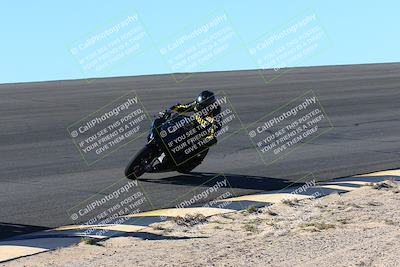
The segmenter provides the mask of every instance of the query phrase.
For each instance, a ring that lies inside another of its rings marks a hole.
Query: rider
[[[221,128],[219,115],[221,111],[221,106],[217,103],[216,98],[213,92],[206,90],[200,93],[196,99],[196,100],[189,103],[183,105],[178,103],[170,108],[171,110],[179,113],[194,112],[196,121],[204,128],[211,127],[210,132],[205,138],[207,146],[211,146],[217,143],[217,133]]]

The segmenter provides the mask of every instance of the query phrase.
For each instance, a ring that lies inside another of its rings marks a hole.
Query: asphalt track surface
[[[369,172],[400,167],[400,63],[301,68],[291,69],[280,77],[266,84],[257,71],[214,72],[194,74],[179,84],[169,75],[163,75],[46,82],[0,85],[0,204],[0,237],[4,237],[45,228],[71,224],[66,211],[79,202],[90,197],[123,177],[123,171],[129,159],[144,143],[144,139],[128,145],[89,167],[85,164],[67,132],[68,126],[129,91],[135,90],[149,113],[153,114],[174,104],[191,100],[203,89],[225,90],[242,122],[246,126],[311,89],[315,92],[333,124],[334,128],[311,142],[303,145],[283,159],[267,167],[262,161],[244,130],[212,148],[203,164],[195,169],[194,175],[184,175],[177,173],[145,174],[141,183],[155,208],[162,207],[178,196],[186,193],[219,173],[224,173],[238,195],[282,188],[311,172],[319,180],[323,180]]]

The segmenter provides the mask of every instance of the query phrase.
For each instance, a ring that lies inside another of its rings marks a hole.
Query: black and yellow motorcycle
[[[140,150],[136,154],[130,161],[125,170],[125,176],[129,179],[136,179],[145,173],[152,173],[176,171],[183,173],[188,173],[201,164],[208,152],[211,145],[204,137],[210,134],[212,130],[212,126],[204,127],[198,123],[194,117],[180,114],[170,110],[167,110],[158,114],[152,124],[147,139],[147,144]]]

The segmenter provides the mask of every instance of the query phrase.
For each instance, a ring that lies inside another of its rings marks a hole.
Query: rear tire
[[[151,147],[147,146],[146,146],[137,152],[137,153],[131,160],[128,165],[125,169],[125,174],[126,178],[133,180],[137,179],[138,178],[146,172],[146,167],[151,161],[153,157],[153,151]]]
[[[192,159],[185,163],[180,166],[178,166],[177,171],[180,173],[189,173],[199,165],[200,165],[208,153],[209,149],[207,147],[207,149],[201,152],[194,157]]]
[[[191,163],[193,164],[188,165],[190,164],[183,166],[179,166],[177,169],[177,170],[179,173],[183,173],[184,174],[189,173],[199,165],[199,163]]]

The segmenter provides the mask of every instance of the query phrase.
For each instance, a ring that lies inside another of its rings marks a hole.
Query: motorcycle
[[[180,114],[170,110],[163,111],[165,112],[160,112],[151,125],[149,133],[147,137],[147,144],[140,150],[136,154],[130,161],[125,170],[125,176],[129,179],[136,179],[145,173],[157,173],[175,171],[182,173],[188,173],[201,164],[208,153],[209,149],[209,145],[200,138],[193,138],[196,136],[203,136],[211,130],[209,128],[201,129],[200,125],[191,117]]]

